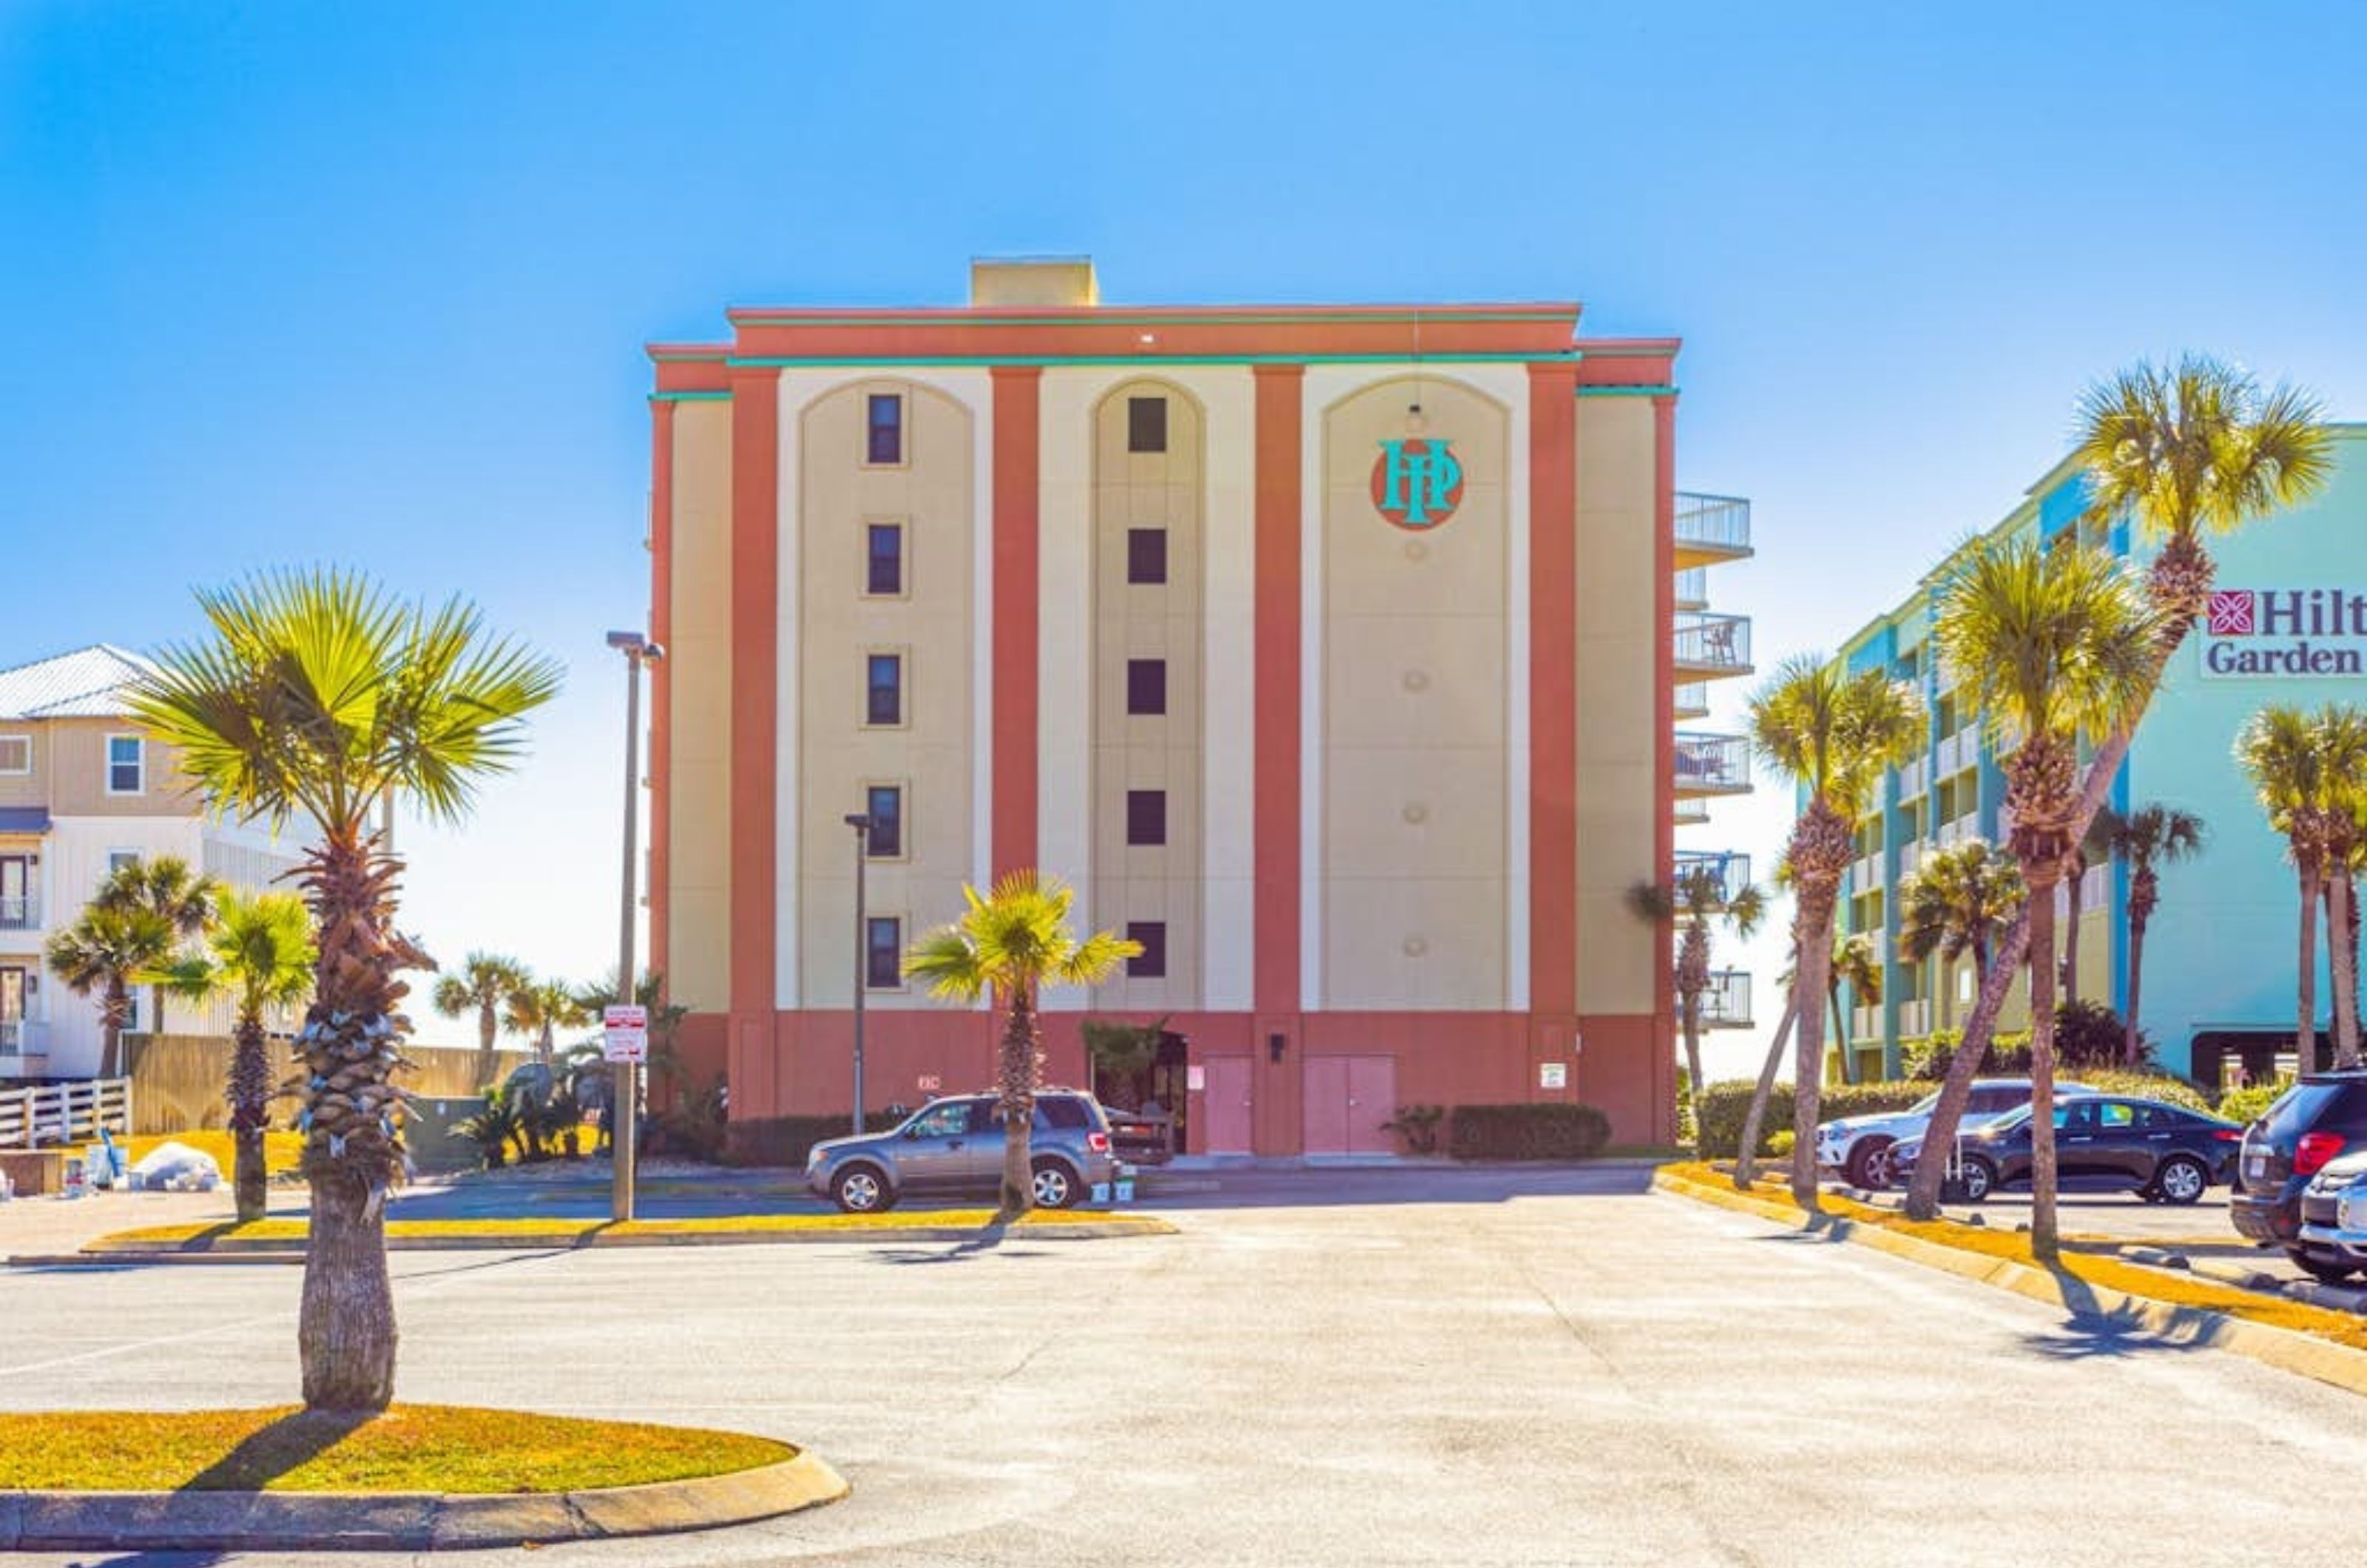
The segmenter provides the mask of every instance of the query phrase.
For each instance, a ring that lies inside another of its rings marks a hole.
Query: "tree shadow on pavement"
[[[976,1237],[947,1247],[893,1247],[881,1249],[876,1256],[879,1261],[898,1266],[957,1263],[1002,1248],[1010,1233],[1006,1222],[990,1223]],[[1040,1256],[1040,1248],[1011,1252],[1014,1257]]]
[[[158,1550],[136,1551],[122,1555],[89,1560],[74,1559],[68,1568],[208,1568],[230,1561],[229,1553],[218,1551]]]
[[[2141,1354],[2186,1353],[2213,1348],[2221,1325],[2215,1314],[2200,1308],[2170,1307],[2170,1319],[2165,1325],[2146,1321],[2141,1307],[2130,1303],[2110,1310],[2101,1305],[2092,1285],[2058,1265],[2049,1269],[2070,1314],[2059,1331],[2023,1337],[2025,1348],[2049,1358],[2068,1360]]]

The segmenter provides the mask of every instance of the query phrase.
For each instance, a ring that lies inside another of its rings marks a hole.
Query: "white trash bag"
[[[212,1191],[222,1180],[219,1164],[210,1155],[177,1142],[168,1141],[157,1146],[132,1167],[132,1185],[139,1190]]]

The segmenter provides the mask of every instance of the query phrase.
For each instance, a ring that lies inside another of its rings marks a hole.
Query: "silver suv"
[[[805,1168],[808,1187],[850,1213],[879,1213],[907,1196],[997,1191],[1006,1147],[999,1097],[990,1094],[950,1097],[931,1101],[896,1128],[883,1134],[828,1140],[812,1145]],[[1113,1155],[1108,1121],[1099,1102],[1082,1091],[1038,1090],[1030,1141],[1034,1201],[1041,1208],[1071,1207],[1098,1187],[1107,1190],[1122,1170]]]

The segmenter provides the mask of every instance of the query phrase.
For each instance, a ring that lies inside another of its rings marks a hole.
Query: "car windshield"
[[[1906,1114],[1929,1117],[1935,1110],[1941,1095],[1935,1091],[1911,1106]]]
[[[2032,1114],[2032,1107],[2026,1102],[1999,1114],[1980,1123],[1987,1129],[2000,1132],[2009,1132],[2027,1123]]]

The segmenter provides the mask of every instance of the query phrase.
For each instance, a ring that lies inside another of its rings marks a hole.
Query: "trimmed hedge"
[[[1731,1080],[1711,1084],[1704,1097],[1697,1148],[1699,1158],[1732,1158],[1738,1153],[1741,1132],[1755,1088],[1754,1080]],[[1821,1120],[1904,1111],[1930,1093],[1934,1086],[1912,1080],[1851,1085],[1826,1085],[1820,1098]],[[1780,1081],[1772,1089],[1761,1129],[1760,1154],[1772,1153],[1769,1141],[1776,1132],[1791,1129],[1794,1111],[1792,1087]]]
[[[2252,1086],[2226,1090],[2220,1099],[2216,1113],[2226,1119],[2248,1125],[2265,1113],[2271,1105],[2293,1085],[2290,1077],[2279,1077],[2271,1081]]]
[[[784,1167],[802,1168],[811,1145],[826,1139],[852,1135],[852,1113],[827,1115],[801,1115],[732,1121],[727,1124],[722,1162],[733,1167]]]
[[[1591,1158],[1607,1145],[1612,1128],[1605,1113],[1589,1105],[1556,1103],[1457,1105],[1448,1114],[1448,1153],[1456,1159],[1557,1160]]]

